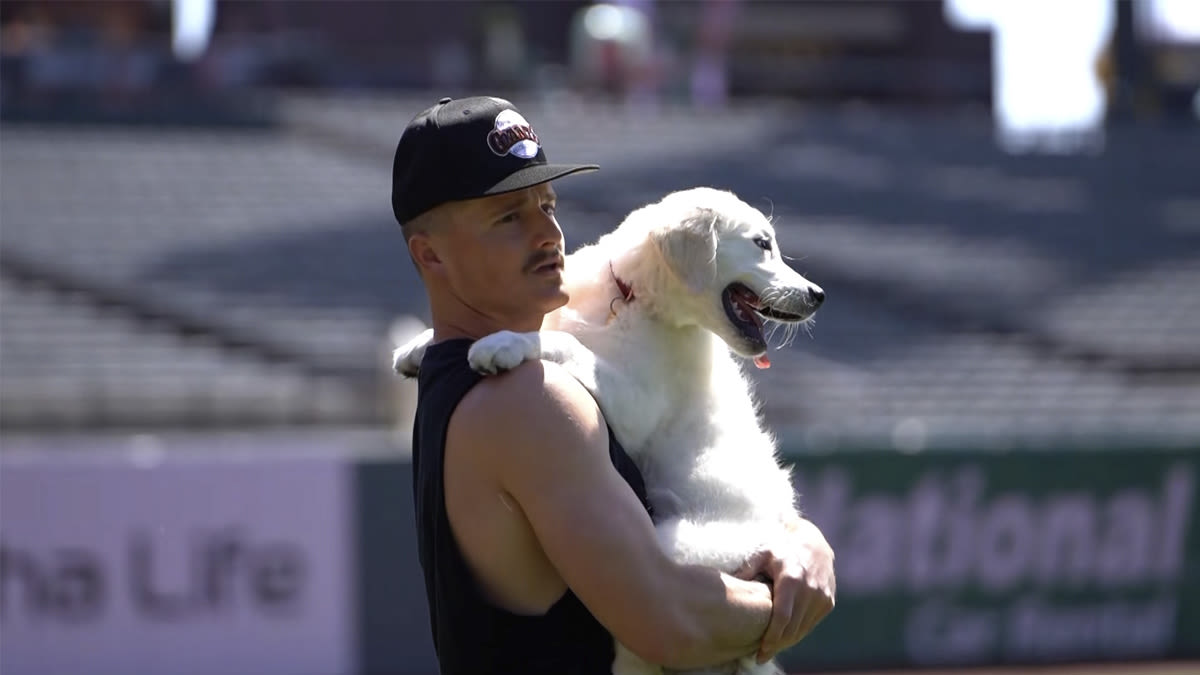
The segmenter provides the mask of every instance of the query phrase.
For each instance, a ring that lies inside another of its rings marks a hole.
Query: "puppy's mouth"
[[[758,368],[770,368],[770,361],[766,354],[767,348],[766,339],[763,332],[764,319],[768,318],[777,321],[789,323],[802,322],[806,317],[797,314],[786,312],[764,304],[756,293],[740,282],[736,282],[726,287],[722,293],[722,303],[727,316],[745,342],[748,351],[754,354],[753,361]]]

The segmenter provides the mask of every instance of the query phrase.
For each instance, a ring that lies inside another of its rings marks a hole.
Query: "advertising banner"
[[[1040,452],[1015,453],[926,453],[864,452],[815,457],[790,456],[803,510],[826,534],[837,554],[838,600],[834,612],[803,642],[780,659],[792,671],[840,667],[1101,661],[1200,656],[1200,453],[1187,451]]]
[[[159,675],[212,675],[216,673],[271,673],[275,675],[335,675],[353,673],[356,666],[352,470],[346,460],[313,456],[295,458],[273,453],[246,456],[165,454],[152,461],[133,462],[114,453],[64,454],[44,453],[0,456],[0,645],[5,675],[152,673]]]

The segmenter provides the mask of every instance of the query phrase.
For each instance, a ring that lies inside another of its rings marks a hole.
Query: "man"
[[[536,331],[547,313],[568,302],[562,279],[564,247],[551,180],[599,168],[592,165],[549,165],[537,134],[511,103],[495,97],[443,99],[411,120],[395,149],[392,207],[428,293],[434,337],[421,364],[413,459],[419,554],[424,571],[435,647],[443,673],[609,673],[614,655],[613,638],[648,662],[681,669],[716,664],[756,653],[762,661],[800,640],[833,607],[833,554],[817,529],[806,521],[794,523],[795,536],[754,557],[737,578],[708,568],[676,565],[658,546],[641,475],[613,436],[592,396],[557,364],[530,361],[503,375],[485,378],[469,370],[466,355],[472,341],[498,330]],[[751,580],[760,574],[771,580],[771,586]]]

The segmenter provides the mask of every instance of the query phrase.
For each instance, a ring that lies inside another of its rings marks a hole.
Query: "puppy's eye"
[[[772,242],[769,238],[765,237],[758,237],[754,239],[754,243],[761,248],[766,251],[771,251],[773,246]]]

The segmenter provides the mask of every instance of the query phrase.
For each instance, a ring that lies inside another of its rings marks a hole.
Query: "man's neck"
[[[434,332],[433,339],[434,343],[452,339],[465,338],[476,340],[496,332],[503,330],[518,332],[535,332],[541,329],[542,318],[534,318],[521,321],[504,321],[484,320],[466,321],[450,319],[441,319],[434,317],[431,323]]]

